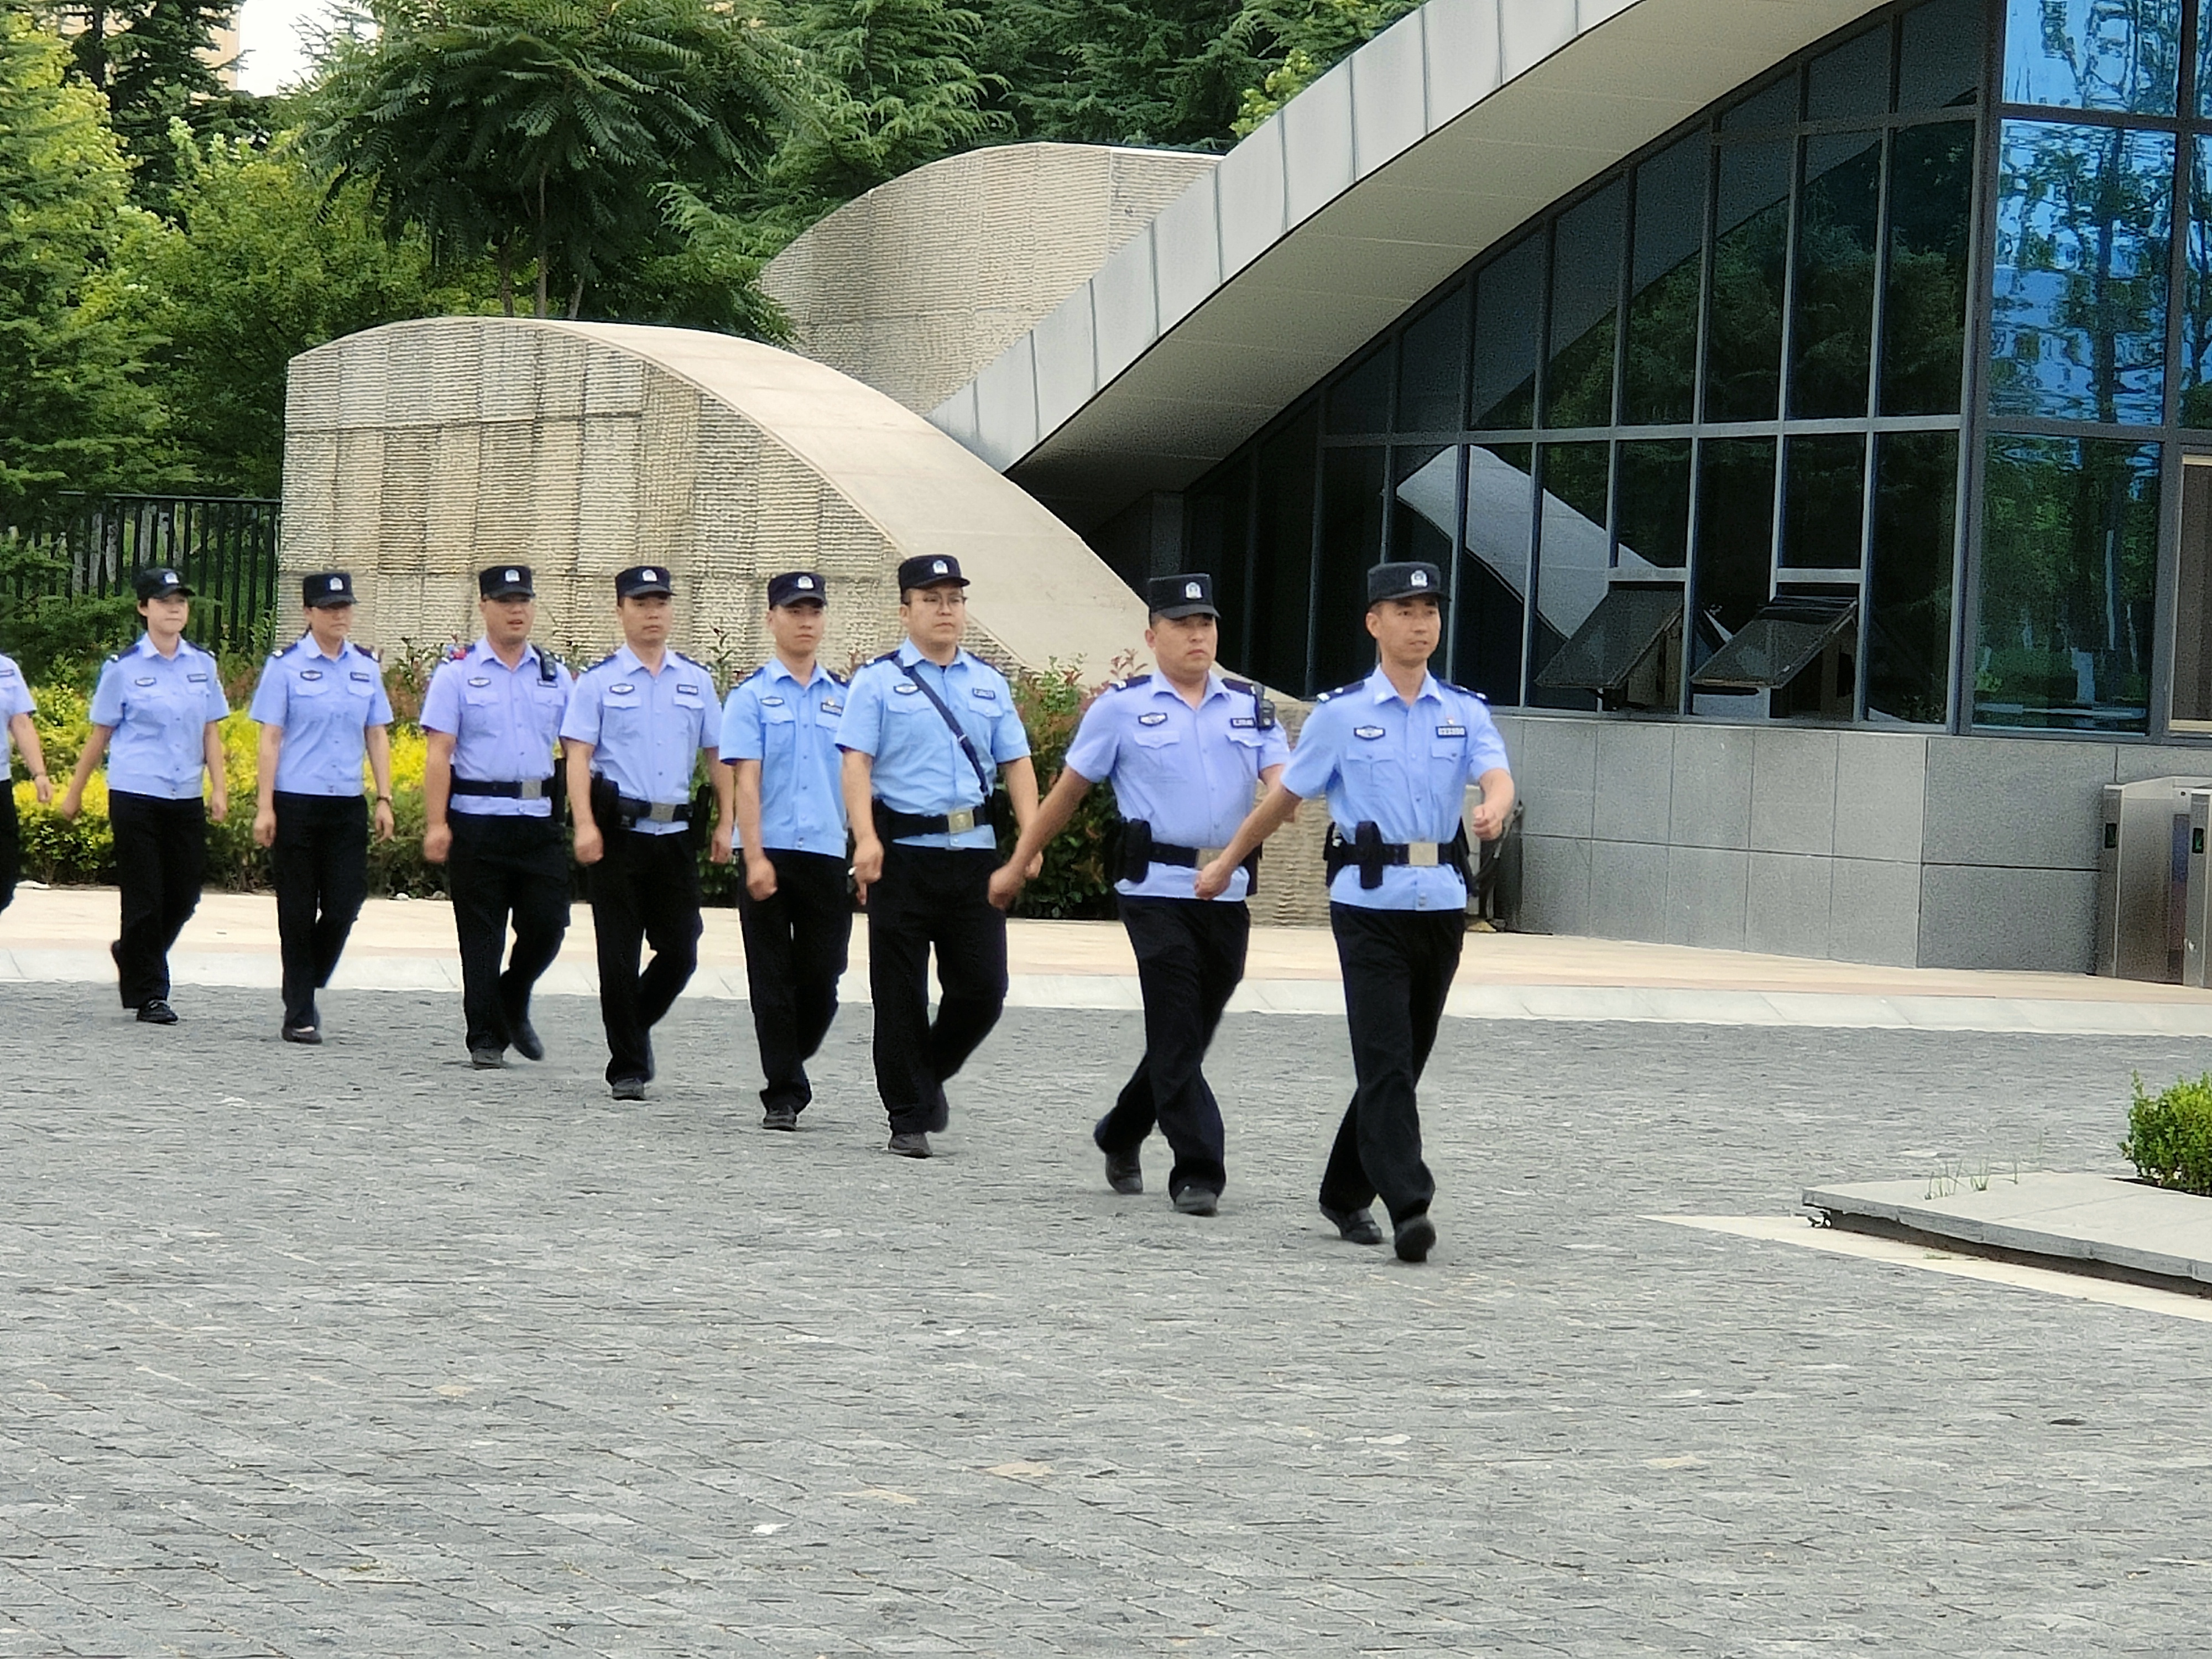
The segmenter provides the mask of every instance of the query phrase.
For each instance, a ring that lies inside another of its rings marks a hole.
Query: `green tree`
[[[18,0],[0,6],[0,524],[19,519],[24,509],[59,489],[97,489],[156,481],[160,410],[137,378],[148,342],[126,317],[100,301],[98,282],[135,214],[128,204],[128,168],[95,90],[65,78],[65,50],[58,38],[39,27]]]
[[[66,9],[72,28],[69,48],[75,72],[106,97],[111,125],[133,165],[133,197],[157,211],[168,210],[176,153],[169,139],[170,124],[181,119],[198,135],[258,133],[266,112],[265,101],[225,87],[216,55],[217,33],[235,24],[237,0],[94,0]]]
[[[1416,8],[1420,0],[1247,0],[1223,43],[1227,58],[1245,52],[1268,66],[1261,78],[1242,90],[1232,133],[1238,137],[1247,136],[1340,59]]]
[[[523,264],[536,264],[536,314],[549,316],[556,275],[566,283],[568,313],[580,315],[587,288],[664,228],[659,185],[713,181],[766,155],[790,106],[780,52],[760,19],[705,0],[371,0],[375,37],[343,36],[333,43],[307,136],[312,153],[328,162],[338,181],[362,183],[391,235],[421,232],[441,262],[467,262],[488,252],[500,271],[502,299],[511,310],[513,278]]]
[[[984,8],[980,67],[993,79],[994,104],[1009,116],[1020,138],[1085,143],[1222,147],[1228,140],[1241,89],[1256,80],[1260,70],[1241,41],[1229,38],[1240,10],[1237,0],[996,0]]]

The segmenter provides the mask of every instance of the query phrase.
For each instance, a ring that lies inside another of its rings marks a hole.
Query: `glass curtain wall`
[[[1598,708],[1595,692],[1540,687],[1544,667],[1616,587],[1672,590],[1685,617],[1656,706],[1743,717],[1800,707],[1803,701],[1692,688],[1695,671],[1771,600],[1797,589],[1852,602],[1850,714],[1871,720],[1939,724],[1949,716],[1950,653],[1984,0],[1927,0],[1879,13],[1851,33],[1765,76],[1530,224],[1443,287],[1194,489],[1188,568],[1237,571],[1243,607],[1225,606],[1224,657],[1267,682],[1308,695],[1364,672],[1372,653],[1360,624],[1365,568],[1382,558],[1430,558],[1447,567],[1452,592],[1444,668],[1500,705]]]

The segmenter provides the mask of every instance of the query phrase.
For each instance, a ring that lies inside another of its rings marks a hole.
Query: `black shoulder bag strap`
[[[921,665],[918,662],[905,671],[918,690],[939,713],[954,736],[975,772],[982,792],[981,806],[988,806],[994,791],[989,774],[982,763],[969,734],[939,696],[927,685],[925,678],[917,672]]]

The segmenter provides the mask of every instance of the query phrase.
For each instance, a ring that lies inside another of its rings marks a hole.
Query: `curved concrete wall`
[[[474,571],[500,560],[526,561],[538,574],[542,632],[574,657],[596,656],[616,639],[610,576],[629,564],[664,562],[678,574],[678,644],[726,676],[764,656],[763,580],[775,569],[817,567],[833,578],[830,660],[877,653],[896,640],[895,564],[911,554],[955,553],[973,578],[970,645],[1005,665],[1066,662],[1102,678],[1116,654],[1142,647],[1144,607],[1074,533],[1021,490],[909,410],[836,370],[753,342],[696,331],[489,318],[447,318],[389,325],[343,338],[293,360],[289,384],[282,564],[287,574],[332,567],[354,570],[362,600],[358,636],[386,647],[425,647],[476,631]]]
[[[762,285],[792,317],[797,349],[879,389],[909,408],[926,411],[961,386],[1061,301],[1195,179],[1212,171],[1220,157],[1185,152],[1053,143],[1026,143],[984,149],[943,159],[890,181],[831,213],[796,239],[763,272]]]

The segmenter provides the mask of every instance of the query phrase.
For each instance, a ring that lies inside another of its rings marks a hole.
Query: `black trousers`
[[[20,848],[17,811],[14,799],[14,781],[11,773],[0,785],[0,911],[4,911],[11,902],[20,875]]]
[[[463,1005],[468,1048],[504,1049],[513,1030],[526,1018],[533,987],[557,955],[570,918],[568,854],[560,826],[555,817],[451,811],[447,820],[453,835],[447,869],[463,974]],[[511,954],[506,949],[510,917],[515,935]]]
[[[1224,1130],[1218,1103],[1200,1069],[1226,1004],[1244,974],[1250,922],[1243,902],[1122,897],[1120,912],[1136,957],[1145,1012],[1146,1052],[1112,1109],[1093,1130],[1096,1143],[1109,1154],[1134,1151],[1157,1124],[1176,1156],[1169,1182],[1171,1195],[1194,1185],[1219,1193],[1224,1186]]]
[[[765,901],[755,900],[740,882],[738,897],[751,1010],[765,1083],[760,1095],[764,1106],[803,1110],[813,1097],[805,1063],[817,1052],[836,1015],[838,981],[848,964],[852,915],[843,857],[771,848],[765,854],[776,872],[777,890]]]
[[[277,828],[270,852],[279,927],[285,1024],[291,1027],[319,1024],[315,993],[329,982],[367,893],[368,804],[360,795],[319,796],[276,792],[272,798]]]
[[[1329,918],[1340,955],[1357,1088],[1343,1118],[1321,1183],[1320,1202],[1334,1210],[1359,1210],[1380,1197],[1395,1224],[1426,1212],[1434,1194],[1434,1182],[1422,1158],[1416,1087],[1433,1044],[1463,944],[1466,924],[1464,914],[1368,909],[1332,902]]]
[[[200,900],[205,866],[206,817],[201,799],[172,799],[111,790],[109,812],[120,895],[120,934],[114,950],[122,1006],[135,1009],[171,994],[167,953]]]
[[[873,1060],[878,1091],[895,1133],[923,1131],[941,1120],[942,1084],[957,1073],[1001,1017],[1008,985],[1005,915],[988,902],[988,880],[999,860],[994,849],[930,848],[891,842],[885,847],[882,878],[867,894],[871,992],[874,1012]],[[931,1022],[927,1006],[929,954],[934,945],[942,995],[936,1019]]]
[[[605,1074],[610,1083],[628,1079],[650,1080],[654,1073],[649,1031],[667,1012],[696,969],[702,922],[695,847],[689,833],[649,835],[617,826],[604,830],[605,857],[589,869],[589,891],[593,914],[602,1016],[611,1056]],[[640,972],[641,949],[650,944],[653,960]]]

